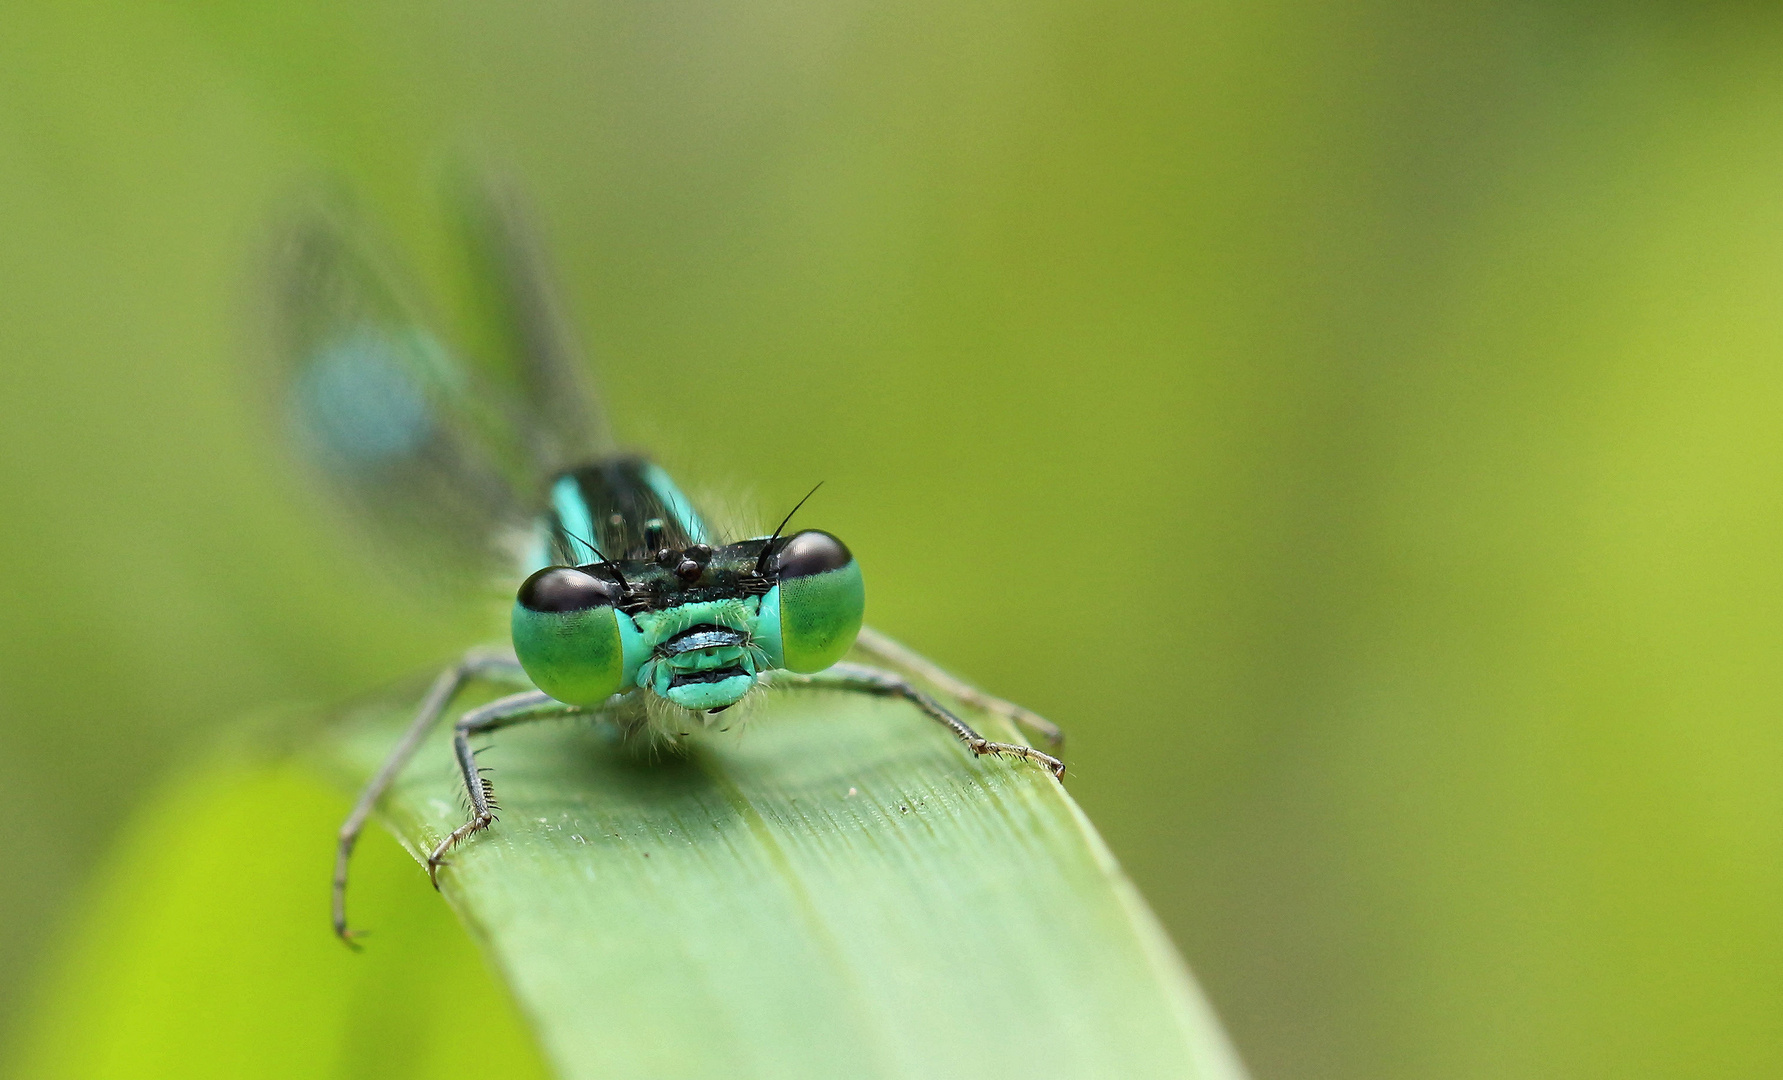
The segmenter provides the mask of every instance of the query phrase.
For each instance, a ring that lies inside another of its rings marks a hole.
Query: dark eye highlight
[[[520,605],[530,611],[545,613],[571,612],[616,604],[623,595],[618,584],[573,568],[560,566],[545,568],[531,575],[520,587],[517,598]]]
[[[774,557],[772,565],[781,580],[812,576],[845,567],[853,561],[851,553],[841,541],[832,535],[819,530],[806,530],[795,535],[783,543]]]

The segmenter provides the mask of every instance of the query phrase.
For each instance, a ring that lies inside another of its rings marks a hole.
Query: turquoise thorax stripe
[[[665,470],[653,463],[645,463],[640,471],[642,479],[689,538],[690,543],[712,544],[706,525],[694,509],[691,501],[678,488]]]
[[[552,506],[564,531],[572,538],[572,552],[584,548],[588,550],[587,561],[591,562],[604,557],[592,547],[595,532],[587,503],[574,477],[570,475],[564,475],[555,482],[552,492]]]

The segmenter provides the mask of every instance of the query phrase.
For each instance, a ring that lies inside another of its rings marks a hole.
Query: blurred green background
[[[1069,727],[1072,787],[1175,936],[1259,1079],[1783,1076],[1783,567],[1783,14],[1770,4],[1049,1],[597,3],[8,3],[0,43],[0,723],[9,809],[0,892],[0,1012],[16,1032],[107,845],[136,802],[230,718],[272,701],[337,699],[434,663],[482,633],[487,619],[362,560],[284,465],[254,395],[256,272],[276,212],[323,185],[352,190],[453,322],[458,264],[441,181],[464,162],[497,163],[525,180],[625,437],[656,449],[694,487],[741,487],[776,506],[827,480],[809,519],[846,537],[868,569],[874,623]]]

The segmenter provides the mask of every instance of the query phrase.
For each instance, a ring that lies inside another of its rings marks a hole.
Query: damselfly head
[[[732,706],[757,685],[759,678],[776,667],[808,674],[831,666],[851,647],[863,619],[864,587],[860,569],[846,546],[829,532],[806,530],[789,537],[758,538],[715,548],[702,542],[660,549],[650,557],[546,568],[532,574],[520,588],[512,614],[513,641],[518,658],[536,685],[556,699],[590,707],[616,694],[639,688],[681,709],[711,714]]]

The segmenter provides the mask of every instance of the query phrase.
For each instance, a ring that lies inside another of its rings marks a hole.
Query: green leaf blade
[[[973,756],[905,703],[834,691],[772,691],[739,730],[696,735],[686,756],[639,756],[586,718],[540,722],[478,740],[504,810],[496,826],[459,847],[441,876],[442,891],[503,975],[552,1063],[564,1077],[1242,1077],[1242,1070],[1173,950],[1069,795],[1043,770],[1024,762]],[[441,731],[386,799],[385,816],[417,858],[464,819]],[[355,783],[370,774],[407,714],[393,701],[360,712],[327,747],[330,769]],[[1013,735],[989,716],[967,715],[993,738]]]

